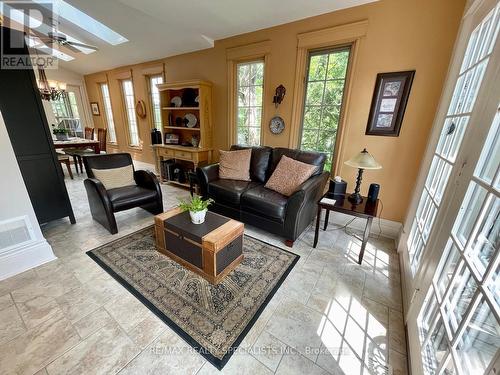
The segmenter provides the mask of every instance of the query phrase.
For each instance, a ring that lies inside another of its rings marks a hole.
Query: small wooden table
[[[369,202],[367,197],[363,197],[363,201],[359,204],[353,204],[348,199],[348,195],[335,195],[332,193],[326,192],[318,203],[318,208],[315,235],[313,246],[316,249],[319,235],[319,229],[322,209],[326,210],[325,222],[323,230],[326,230],[328,226],[329,216],[330,211],[334,211],[353,216],[363,218],[367,220],[364,232],[363,239],[359,256],[358,263],[361,264],[362,262],[366,246],[370,232],[373,218],[377,217],[378,204],[379,200],[378,199],[374,202]],[[322,203],[321,200],[324,198],[335,199],[335,204]]]
[[[157,250],[188,269],[200,275],[213,284],[217,284],[243,260],[243,237],[244,225],[237,221],[209,211],[203,224],[191,224],[189,212],[184,212],[179,208],[174,208],[155,217],[155,233]]]
[[[76,138],[70,138],[64,141],[57,140],[53,140],[54,147],[57,149],[72,148],[93,148],[96,154],[100,154],[99,141],[95,140],[89,140],[89,139],[74,137]]]

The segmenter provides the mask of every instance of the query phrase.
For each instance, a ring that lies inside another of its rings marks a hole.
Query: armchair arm
[[[117,233],[117,227],[113,212],[112,204],[107,191],[100,180],[93,178],[88,178],[84,180],[84,184],[87,194],[91,213],[93,218],[109,230],[112,234]]]
[[[161,199],[162,193],[160,185],[158,180],[156,176],[153,172],[146,170],[138,170],[134,172],[134,179],[137,185],[141,187],[156,191]]]
[[[198,167],[196,172],[199,182],[200,189],[202,197],[206,198],[208,191],[208,184],[213,181],[219,179],[219,164],[215,163],[201,167]]]
[[[329,175],[328,171],[321,174],[313,177],[304,182],[300,187],[289,199],[287,205],[285,221],[285,230],[288,236],[288,239],[295,240],[306,227],[310,224],[316,213],[317,207],[317,203],[323,193],[324,188]]]

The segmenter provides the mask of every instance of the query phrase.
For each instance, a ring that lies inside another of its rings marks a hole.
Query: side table
[[[327,192],[323,196],[318,203],[318,208],[315,233],[313,247],[316,248],[319,235],[319,229],[322,209],[326,210],[325,222],[323,230],[327,230],[330,211],[338,212],[349,215],[366,219],[366,224],[358,260],[359,265],[362,262],[366,246],[370,232],[373,218],[377,217],[377,213],[379,200],[378,199],[374,202],[369,202],[367,197],[363,197],[363,201],[359,204],[353,204],[348,199],[348,195],[337,195]],[[322,198],[327,198],[335,200],[334,204],[321,202]]]

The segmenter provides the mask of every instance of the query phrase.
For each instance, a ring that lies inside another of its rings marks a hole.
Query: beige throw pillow
[[[237,180],[250,181],[250,173],[251,149],[244,149],[246,150],[228,151],[219,151],[220,156],[219,167],[219,179],[228,179]]]
[[[128,165],[128,166],[116,168],[108,169],[92,169],[92,173],[94,174],[95,178],[102,182],[102,183],[107,190],[125,186],[136,185],[133,174],[133,165]]]
[[[307,180],[316,171],[318,167],[314,165],[304,163],[283,155],[280,160],[273,173],[265,185],[266,188],[273,190],[286,196],[291,196],[294,192],[298,190],[299,186]]]

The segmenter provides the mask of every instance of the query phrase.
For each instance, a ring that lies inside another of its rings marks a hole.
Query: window
[[[150,97],[152,108],[152,118],[154,127],[162,132],[161,108],[160,107],[160,94],[158,89],[156,85],[163,83],[163,77],[160,75],[156,76],[148,76],[149,81]]]
[[[237,143],[254,146],[261,144],[261,137],[262,108],[263,96],[264,72],[264,61],[254,61],[237,64],[236,68],[237,82],[237,108],[236,112],[237,120]]]
[[[64,119],[73,119],[73,107],[72,109],[67,91],[60,96],[58,100],[54,100],[50,101],[54,115],[58,124]],[[76,111],[77,116],[78,118],[78,111]],[[74,98],[74,93],[72,93],[72,94]]]
[[[126,115],[128,125],[129,135],[129,146],[139,146],[139,141],[137,121],[135,111],[135,101],[132,81],[129,79],[122,81],[122,85]]]
[[[325,170],[330,171],[332,167],[332,163],[335,152],[339,122],[342,110],[344,91],[350,53],[350,46],[328,50],[317,51],[309,53],[309,59],[306,80],[305,96],[300,145],[301,150],[320,151],[328,155],[325,165]]]
[[[75,93],[71,91],[67,91],[62,94],[59,99],[54,101],[50,101],[52,108],[53,113],[56,120],[56,124],[60,127],[63,127],[69,130],[69,136],[83,136],[82,126],[81,125],[77,102]]]
[[[111,104],[108,84],[102,83],[100,86],[103,99],[104,106],[104,110],[107,123],[107,128],[109,137],[109,141],[116,144],[116,135],[114,121]]]

